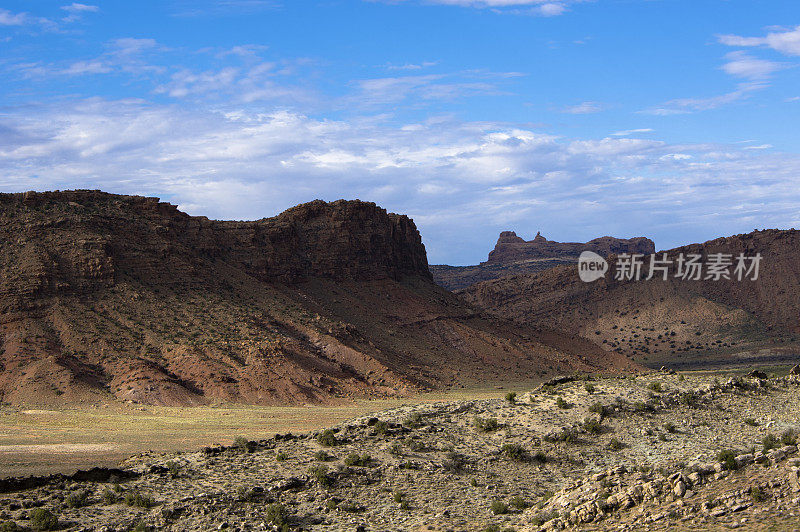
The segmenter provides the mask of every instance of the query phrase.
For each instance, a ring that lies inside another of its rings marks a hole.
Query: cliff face
[[[800,329],[800,231],[768,230],[720,238],[700,244],[694,244],[665,251],[673,260],[680,255],[699,254],[704,264],[712,253],[749,256],[762,255],[758,280],[721,279],[692,281],[675,278],[676,264],[670,267],[668,280],[662,280],[659,274],[650,281],[614,280],[616,260],[611,256],[609,274],[603,279],[586,284],[579,279],[575,265],[560,266],[536,274],[513,276],[476,284],[459,293],[468,300],[499,315],[523,323],[540,323],[577,333],[602,343],[606,348],[643,360],[647,358],[660,363],[704,356],[718,352],[725,354],[761,345],[778,346],[793,344]]]
[[[605,257],[612,254],[627,253],[651,254],[656,250],[652,240],[642,237],[623,239],[605,236],[583,243],[565,243],[547,240],[539,232],[532,241],[526,241],[511,231],[504,231],[500,234],[494,249],[490,252],[487,261],[473,266],[460,266],[434,265],[430,267],[435,282],[448,290],[462,290],[476,283],[508,276],[534,273],[558,266],[577,263],[580,253],[586,250],[593,251]]]
[[[571,258],[577,259],[581,252],[586,250],[595,252],[603,256],[622,253],[633,253],[650,254],[655,251],[655,246],[652,240],[644,237],[638,237],[630,239],[621,239],[607,236],[594,239],[584,243],[565,243],[547,240],[539,232],[531,242],[518,237],[514,231],[504,231],[500,235],[494,249],[489,254],[488,263],[499,263],[508,264],[521,261],[538,259]]]
[[[263,281],[297,282],[310,277],[359,280],[387,278],[398,279],[406,274],[430,279],[424,245],[414,224],[408,217],[389,213],[373,204],[359,201],[313,202],[297,206],[275,217],[249,222],[221,222],[190,216],[155,198],[117,196],[95,191],[0,194],[0,236],[4,243],[0,257],[0,311],[26,308],[42,297],[66,293],[85,293],[111,286],[122,277],[147,279],[149,283],[167,284],[192,282],[199,266],[198,259],[222,261]]]
[[[150,403],[187,404],[227,401],[271,404],[333,401],[340,397],[388,396],[459,382],[512,378],[581,368],[595,371],[624,365],[578,338],[518,327],[485,315],[433,284],[420,236],[412,220],[362,201],[312,202],[294,207],[277,216],[249,222],[214,221],[188,215],[155,198],[120,196],[94,191],[0,194],[0,400],[21,403],[122,400]]]

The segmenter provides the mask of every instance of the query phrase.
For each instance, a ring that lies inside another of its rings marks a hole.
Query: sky
[[[193,215],[244,220],[273,216],[294,205],[312,200],[361,199],[415,219],[432,264],[473,264],[484,260],[502,229],[532,240],[538,230],[551,240],[584,241],[601,236],[650,236],[659,249],[765,228],[800,227],[800,2],[768,0],[176,0],[84,3],[0,0],[0,192],[85,188],[158,197]]]

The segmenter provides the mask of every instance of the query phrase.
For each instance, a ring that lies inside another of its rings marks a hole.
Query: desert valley
[[[0,527],[4,530],[557,530],[726,529],[793,530],[800,526],[798,312],[800,238],[795,230],[762,230],[667,251],[671,254],[760,254],[763,262],[758,280],[623,280],[610,276],[588,284],[577,278],[579,253],[592,250],[613,265],[627,255],[650,256],[658,251],[651,239],[602,237],[585,243],[558,243],[538,235],[528,243],[511,231],[502,233],[487,261],[475,266],[431,266],[414,220],[362,201],[310,202],[253,222],[224,222],[189,216],[159,199],[84,191],[0,194],[2,349],[0,353]]]

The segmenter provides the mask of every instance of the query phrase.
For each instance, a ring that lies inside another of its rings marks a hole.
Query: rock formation
[[[482,314],[432,283],[420,234],[411,220],[362,201],[312,202],[295,207],[277,216],[249,222],[225,222],[190,216],[157,199],[107,194],[97,191],[0,194],[0,399],[10,402],[106,401],[112,397],[133,402],[184,404],[230,401],[277,403],[334,400],[338,397],[383,396],[478,379],[543,374],[560,369],[622,367],[584,340],[551,332],[520,328]]]

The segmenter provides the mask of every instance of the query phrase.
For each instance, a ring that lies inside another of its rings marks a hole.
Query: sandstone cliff
[[[574,368],[597,369],[624,365],[584,341],[568,335],[517,327],[484,315],[432,283],[424,247],[413,221],[362,201],[313,202],[300,205],[274,217],[250,222],[225,222],[193,217],[158,199],[115,195],[94,191],[0,194],[0,399],[12,402],[102,401],[111,398],[148,403],[185,404],[231,401],[266,403],[328,401],[346,397],[389,395],[480,379],[500,379],[542,374]]]
[[[558,266],[576,263],[581,252],[588,250],[606,257],[612,254],[625,253],[636,253],[649,254],[655,252],[655,246],[652,240],[644,237],[621,239],[608,236],[597,238],[585,243],[566,243],[548,240],[538,233],[532,241],[526,241],[511,231],[502,231],[494,248],[489,254],[487,261],[475,266],[459,266],[435,265],[430,267],[436,283],[450,290],[459,290],[480,282],[507,276],[534,273]]]
[[[616,280],[610,272],[604,279],[585,284],[579,279],[575,265],[561,266],[535,274],[514,276],[476,284],[459,293],[466,299],[499,315],[524,323],[545,324],[579,334],[601,343],[606,348],[655,365],[672,361],[688,361],[716,355],[725,356],[750,349],[763,350],[766,356],[775,356],[796,342],[800,327],[800,231],[768,230],[720,238],[700,244],[694,244],[665,251],[672,259],[681,254],[699,254],[705,263],[715,253],[751,256],[760,253],[762,257],[757,280],[722,279],[693,281],[675,278],[677,265],[670,266],[666,282],[657,277],[649,281]],[[611,256],[611,272],[615,270],[616,258]]]

